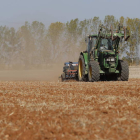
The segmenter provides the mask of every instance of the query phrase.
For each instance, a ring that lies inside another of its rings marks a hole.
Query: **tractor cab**
[[[113,51],[112,41],[113,40],[109,39],[102,38],[100,44],[100,51],[112,50]]]

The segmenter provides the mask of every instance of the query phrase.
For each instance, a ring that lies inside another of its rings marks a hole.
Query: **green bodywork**
[[[93,60],[98,62],[100,67],[100,74],[106,74],[115,73],[119,73],[118,67],[119,61],[119,52],[118,50],[120,39],[124,38],[125,42],[129,37],[129,35],[126,35],[126,31],[125,30],[123,34],[122,32],[123,31],[119,29],[118,31],[114,33],[109,30],[105,28],[104,32],[103,29],[105,27],[101,27],[101,29],[99,31],[98,35],[90,35],[87,37],[88,41],[87,50],[83,52],[81,52],[81,55],[83,55],[86,67],[85,75],[86,74],[88,74],[88,68],[89,62]],[[102,47],[102,42],[107,42],[108,48],[104,48],[107,46]],[[100,49],[103,48],[102,50]]]

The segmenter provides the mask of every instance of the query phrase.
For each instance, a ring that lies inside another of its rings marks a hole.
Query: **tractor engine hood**
[[[105,55],[114,56],[115,54],[115,52],[111,50],[104,50],[103,53]]]
[[[105,50],[103,51],[104,59],[104,68],[107,68],[108,69],[108,73],[115,73],[116,69],[115,64],[116,61],[115,56],[115,52],[111,50]]]

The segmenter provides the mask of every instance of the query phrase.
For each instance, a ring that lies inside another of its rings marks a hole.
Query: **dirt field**
[[[127,139],[140,139],[140,80],[139,69],[131,68],[130,71],[130,80],[127,82],[99,82],[93,83],[85,82],[56,82],[58,77],[58,71],[52,70],[48,71],[44,70],[8,71],[0,71],[0,76],[0,139],[9,140],[17,140],[38,139],[36,140],[45,139],[58,140],[63,139],[74,140],[88,140],[95,139],[100,140],[104,139],[109,140],[120,139],[118,140]],[[136,78],[138,79],[131,79]]]
[[[0,139],[16,139],[20,140],[25,139],[50,139],[54,140],[65,139],[77,140],[81,139],[85,140],[96,139],[100,140],[103,139],[120,139],[140,139],[140,79],[131,79],[127,82],[102,82],[92,83],[70,82],[60,83],[56,82],[24,81],[12,81],[14,82],[6,81],[0,82]]]
[[[0,81],[49,81],[54,82],[58,81],[58,77],[59,77],[62,71],[63,70],[59,71],[61,70],[58,71],[52,70],[2,70],[4,71],[0,71]]]

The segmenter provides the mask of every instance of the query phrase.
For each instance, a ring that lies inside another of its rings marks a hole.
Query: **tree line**
[[[77,18],[72,20],[65,23],[59,22],[51,23],[47,29],[43,23],[34,20],[31,24],[27,22],[17,30],[13,28],[11,28],[4,26],[0,26],[0,66],[3,67],[7,66],[8,67],[13,67],[17,66],[30,67],[30,66],[37,67],[41,65],[47,65],[51,63],[62,63],[69,60],[74,61],[78,61],[80,51],[84,51],[86,48],[85,37],[89,34],[97,34],[99,29],[99,24],[103,24],[108,27],[113,26],[114,29],[120,23],[127,27],[131,36],[127,43],[123,42],[120,43],[120,55],[130,63],[134,63],[139,54],[138,53],[138,49],[140,37],[140,19],[136,18],[128,18],[121,17],[117,19],[112,15],[107,15],[102,21],[99,17],[95,17],[90,19],[86,19],[81,21]]]

